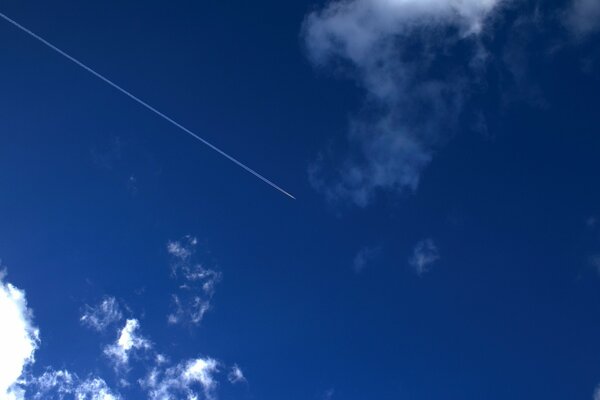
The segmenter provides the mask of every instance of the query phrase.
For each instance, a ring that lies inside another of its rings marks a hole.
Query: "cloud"
[[[179,292],[172,295],[174,309],[172,313],[168,315],[168,322],[172,324],[187,322],[194,324],[199,324],[211,306],[211,301],[215,291],[215,286],[221,279],[221,273],[213,269],[205,267],[202,263],[193,262],[193,257],[196,252],[198,242],[196,238],[189,235],[178,241],[169,241],[167,245],[167,250],[173,259],[171,266],[172,275],[179,283]]]
[[[120,398],[118,395],[113,394],[106,384],[105,381],[99,378],[94,378],[83,381],[76,389],[75,392],[75,397],[79,400],[116,400]]]
[[[577,36],[583,36],[597,32],[600,28],[600,2],[597,0],[573,0],[564,17],[564,21],[565,25],[571,32]]]
[[[0,271],[0,398],[10,400],[23,399],[23,389],[19,386],[23,383],[22,376],[25,367],[34,362],[34,354],[40,344],[39,331],[33,324],[32,312],[27,306],[25,292],[8,283],[4,282],[5,273]]]
[[[198,399],[195,388],[199,386],[205,398],[209,400],[215,398],[214,391],[218,385],[214,376],[218,371],[218,362],[211,358],[196,358],[167,369],[163,372],[157,369],[152,370],[145,379],[139,383],[146,389],[151,400],[159,400],[185,397],[189,399]]]
[[[28,383],[28,388],[34,389],[34,399],[42,399],[50,397],[51,393],[55,393],[60,399],[67,394],[72,394],[74,391],[76,386],[75,381],[78,380],[77,376],[66,370],[53,371],[51,370],[44,372],[41,376],[31,379]]]
[[[101,303],[94,307],[86,306],[83,314],[80,320],[82,324],[98,331],[104,331],[108,326],[120,321],[123,317],[123,316],[117,301],[114,297],[106,297]]]
[[[379,246],[371,247],[373,246],[368,246],[360,249],[354,258],[353,263],[353,268],[356,273],[362,272],[368,265],[371,262],[376,258],[380,256],[383,249]]]
[[[167,245],[167,250],[169,254],[176,258],[180,259],[181,261],[185,261],[189,259],[193,253],[193,249],[197,244],[197,238],[187,235],[182,241],[169,241]]]
[[[62,399],[67,395],[78,400],[117,400],[121,398],[119,394],[113,392],[108,386],[104,380],[98,377],[90,377],[82,381],[77,375],[66,370],[60,370],[56,371],[50,370],[45,372],[40,376],[31,380],[28,385],[28,389],[32,391],[34,399],[40,399],[57,398]]]
[[[334,168],[328,166],[330,155],[320,155],[309,168],[309,178],[313,186],[324,193],[330,201],[347,201],[363,207],[369,204],[378,191],[411,192],[417,188],[423,169],[430,163],[435,152],[456,130],[458,120],[472,86],[480,80],[485,53],[478,36],[502,0],[337,0],[329,3],[324,9],[309,14],[304,23],[303,30],[308,56],[315,65],[320,67],[335,66],[350,73],[367,93],[363,112],[352,121],[348,138],[349,150],[342,160],[333,160]]]
[[[138,333],[139,327],[139,321],[135,319],[128,319],[119,334],[116,343],[106,346],[103,353],[112,360],[117,369],[127,368],[130,354],[137,350],[149,350],[153,345],[145,338]]]
[[[246,382],[246,379],[243,373],[243,372],[237,364],[234,364],[231,368],[228,377],[229,382],[233,384]]]
[[[432,239],[426,239],[417,243],[413,251],[413,255],[409,260],[409,264],[413,267],[417,274],[420,276],[429,271],[432,264],[436,262],[440,258],[438,250]]]
[[[334,396],[335,392],[336,391],[332,388],[331,388],[327,390],[323,393],[322,399],[325,400],[332,400]]]

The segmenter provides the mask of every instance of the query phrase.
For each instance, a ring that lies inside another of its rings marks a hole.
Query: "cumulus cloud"
[[[151,400],[159,400],[181,398],[198,399],[198,387],[206,399],[215,399],[214,391],[218,385],[214,376],[218,371],[219,364],[216,360],[209,358],[197,358],[179,364],[164,371],[164,372],[154,368],[140,384],[146,389]]]
[[[172,324],[184,322],[189,322],[193,324],[199,324],[211,306],[211,301],[214,294],[216,284],[221,280],[221,273],[200,263],[193,262],[193,257],[195,253],[198,242],[196,238],[191,236],[186,236],[181,240],[168,242],[167,249],[173,260],[171,265],[172,275],[179,283],[179,292],[172,294],[172,298],[174,310],[168,316],[168,322]]]
[[[116,368],[119,369],[126,368],[129,360],[130,354],[138,350],[149,350],[153,345],[145,338],[138,333],[140,325],[138,320],[134,319],[128,319],[121,330],[115,343],[107,346],[104,350],[104,354],[112,360]]]
[[[432,239],[426,239],[417,243],[413,251],[413,255],[409,260],[409,264],[413,267],[416,273],[420,276],[429,271],[432,265],[440,258],[438,250],[435,244]]]
[[[349,151],[341,160],[333,161],[334,167],[328,166],[330,156],[322,155],[309,168],[310,182],[331,201],[348,200],[359,206],[369,205],[377,191],[411,192],[416,189],[423,169],[430,163],[435,151],[454,131],[471,87],[479,78],[485,53],[478,36],[502,0],[338,0],[329,3],[324,9],[312,13],[306,18],[303,29],[308,55],[316,66],[336,65],[343,70],[349,70],[367,94],[363,113],[351,122],[349,137]]]
[[[117,301],[114,297],[106,297],[101,303],[94,307],[86,306],[83,314],[80,319],[82,324],[98,331],[104,331],[108,326],[120,321],[123,317],[121,310]]]
[[[5,273],[0,271],[0,398],[10,400],[23,399],[24,393],[21,386],[23,382],[22,375],[25,367],[34,362],[34,354],[39,345],[39,331],[32,323],[32,312],[28,307],[25,292],[4,281]]]
[[[600,2],[597,0],[573,0],[565,16],[565,24],[569,30],[577,36],[581,36],[597,32],[600,28]]]
[[[68,397],[80,400],[117,400],[121,398],[120,395],[112,391],[108,386],[104,380],[98,377],[90,377],[84,380],[80,379],[77,375],[66,370],[50,370],[45,372],[40,376],[31,380],[28,385],[34,399],[44,399],[55,398],[62,399]]]

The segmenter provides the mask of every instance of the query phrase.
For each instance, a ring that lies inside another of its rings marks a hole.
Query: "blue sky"
[[[598,109],[600,88],[600,4],[595,0],[534,1],[522,0],[342,0],[295,2],[144,2],[5,1],[0,11],[114,81],[292,193],[296,201],[285,196],[0,18],[0,183],[4,189],[0,202],[0,399],[259,399],[263,400],[600,399],[600,217]]]

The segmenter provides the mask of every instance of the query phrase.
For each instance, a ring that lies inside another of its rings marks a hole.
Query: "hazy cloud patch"
[[[414,270],[420,276],[430,271],[432,265],[440,259],[439,250],[432,239],[426,239],[417,243],[409,260],[409,264]]]
[[[382,252],[382,246],[367,246],[360,249],[354,257],[352,266],[355,273],[360,273],[366,268],[376,259],[381,256]]]
[[[379,190],[404,193],[416,190],[423,170],[431,161],[437,149],[453,135],[471,89],[481,79],[486,52],[478,38],[501,1],[497,0],[394,0],[340,0],[331,2],[322,9],[309,14],[304,22],[303,33],[309,58],[318,67],[334,67],[348,72],[365,91],[365,105],[361,114],[353,119],[348,134],[349,151],[339,160],[332,156],[322,154],[308,167],[311,184],[331,201],[348,201],[362,207],[368,205]]]

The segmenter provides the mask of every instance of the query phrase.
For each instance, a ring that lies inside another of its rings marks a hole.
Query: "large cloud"
[[[575,34],[579,36],[590,34],[600,30],[600,1],[596,0],[574,0],[571,5],[566,15],[565,22],[568,28]]]
[[[339,0],[331,3],[321,11],[311,13],[306,19],[303,30],[309,56],[316,66],[336,65],[351,72],[366,92],[366,104],[362,115],[352,122],[349,137],[350,151],[332,172],[323,156],[309,169],[311,182],[331,200],[349,200],[360,206],[367,205],[379,189],[401,192],[415,190],[423,169],[429,164],[436,149],[454,130],[471,86],[480,74],[485,52],[478,39],[485,25],[502,0]]]
[[[19,386],[24,368],[26,366],[34,361],[34,355],[39,343],[39,332],[32,322],[32,312],[27,306],[25,292],[8,283],[4,283],[4,273],[0,271],[0,398],[10,400],[23,398],[23,391]]]

